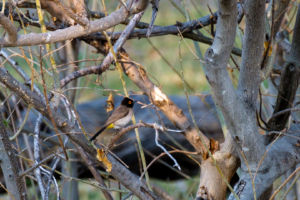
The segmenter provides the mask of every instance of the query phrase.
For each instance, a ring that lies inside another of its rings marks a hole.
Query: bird
[[[123,127],[129,123],[133,115],[133,106],[135,102],[133,99],[126,97],[122,100],[121,105],[117,107],[108,118],[105,123],[101,128],[90,140],[90,142],[92,141],[106,129],[114,128],[115,129],[119,129]]]

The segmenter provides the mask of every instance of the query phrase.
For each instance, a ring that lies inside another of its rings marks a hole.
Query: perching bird
[[[106,129],[114,128],[115,129],[119,129],[123,127],[130,122],[131,119],[133,115],[133,109],[134,101],[131,99],[127,97],[125,97],[122,101],[120,106],[117,107],[109,117],[106,121],[104,125],[90,140],[91,141],[92,141]]]

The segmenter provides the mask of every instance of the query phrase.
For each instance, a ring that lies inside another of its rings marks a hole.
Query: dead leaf
[[[107,104],[106,109],[107,112],[112,111],[114,108],[114,100],[112,94],[113,93],[110,93],[107,100],[106,99]]]
[[[231,68],[227,68],[227,70],[231,73],[235,72],[233,71],[235,70]]]
[[[210,141],[210,149],[212,154],[213,154],[217,151],[219,150],[219,146],[218,141],[215,141],[215,140],[211,138]]]
[[[97,149],[97,159],[105,165],[107,173],[108,172],[110,172],[112,168],[112,165],[109,161],[105,155],[105,153],[103,149]]]
[[[264,42],[264,47],[265,51],[264,49],[264,54],[263,55],[265,56],[267,49],[269,45],[269,41],[265,41],[267,42]],[[271,43],[268,53],[268,56],[271,56],[272,54],[273,47]]]

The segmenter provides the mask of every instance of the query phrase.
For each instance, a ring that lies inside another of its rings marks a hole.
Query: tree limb
[[[13,44],[12,44],[4,39],[0,39],[0,46],[6,47],[9,46],[30,46],[43,44],[47,44],[71,39],[101,31],[104,31],[120,23],[126,19],[132,14],[135,14],[145,9],[148,4],[148,0],[142,0],[134,2],[130,13],[123,7],[104,18],[97,20],[89,22],[88,29],[78,25],[70,27],[62,30],[57,30],[53,32],[49,33],[33,33],[26,35],[20,35],[17,41]],[[131,0],[127,3],[130,5]]]
[[[27,192],[25,187],[25,183],[23,177],[19,175],[20,168],[17,159],[15,155],[15,151],[12,149],[12,145],[10,141],[3,122],[4,120],[2,116],[2,114],[0,114],[0,149],[1,147],[0,156],[1,154],[0,159],[1,157],[0,163],[4,176],[8,191],[12,194],[14,199],[19,200],[26,200],[27,198]]]
[[[219,171],[214,165],[213,161],[211,159],[207,159],[202,163],[201,168],[200,182],[196,197],[201,199],[208,199],[210,198],[216,200],[226,199],[227,188],[226,184],[222,178]],[[215,158],[216,162],[222,171],[227,181],[230,182],[240,164],[240,162],[235,146],[234,142],[230,134],[228,133],[224,143],[221,144],[221,149],[213,154],[214,158]]]
[[[299,164],[300,160],[300,154],[299,141],[293,138],[296,137],[300,137],[299,129],[295,125],[288,131],[293,137],[285,136],[279,139],[274,144],[272,143],[270,148],[268,152],[265,153],[270,157],[269,162],[269,168],[266,170],[254,170],[253,174],[257,173],[254,179],[255,189],[257,197],[260,197],[265,191],[269,189],[273,182],[283,174],[290,168]],[[236,185],[235,190],[238,194],[241,200],[245,200],[254,199],[253,192],[253,187],[251,177],[246,173],[249,173],[243,170],[242,174],[239,181]],[[232,195],[230,195],[229,200],[233,200],[236,198]]]
[[[238,96],[244,103],[247,109],[256,110],[256,100],[258,95],[258,91],[260,83],[260,64],[262,57],[263,51],[263,47],[265,32],[265,1],[261,0],[255,1],[246,1],[245,8],[247,13],[245,17],[246,26],[244,39],[243,42],[243,53],[241,65],[240,76],[237,91]]]
[[[290,0],[282,1],[281,0],[273,0],[272,4],[275,2],[274,6],[273,4],[272,6],[272,10],[274,9],[274,13],[271,14],[275,17],[271,17],[272,21],[271,26],[273,26],[274,27],[270,27],[269,21],[267,17],[267,12],[266,15],[266,27],[268,27],[266,31],[266,37],[267,37],[269,41],[267,41],[269,46],[266,50],[269,48],[269,50],[270,51],[265,53],[261,68],[261,81],[263,81],[269,77],[271,73],[273,66],[275,55],[276,50],[275,47],[275,38],[277,34],[276,34],[279,29],[280,25],[285,14],[288,6],[289,6]],[[269,53],[272,52],[270,56]]]
[[[139,198],[143,200],[156,199],[161,199],[153,193],[126,168],[113,158],[112,156],[108,155],[108,158],[112,165],[111,175],[121,182],[124,186],[130,190]],[[45,104],[40,98],[14,78],[4,69],[0,67],[0,81],[13,91],[28,104],[32,105],[36,110],[42,114],[47,118],[50,119],[50,116],[46,108]],[[97,153],[96,151],[90,144],[84,135],[79,135],[75,133],[82,131],[64,117],[58,112],[54,112],[52,109],[52,116],[55,123],[59,130],[65,133],[71,133],[66,135],[73,141],[83,148],[91,157],[96,157]],[[106,166],[102,162],[98,162],[104,167]]]
[[[298,86],[299,82],[300,68],[300,51],[299,47],[300,43],[300,9],[298,8],[296,20],[292,42],[290,53],[284,65],[283,70],[281,76],[281,81],[275,107],[273,113],[273,115],[283,110],[288,109],[292,107],[295,96]],[[270,130],[275,131],[280,131],[285,128],[285,126],[290,115],[290,111],[279,116],[275,117],[268,121],[268,125]],[[267,137],[266,143],[268,144],[273,140],[274,136],[271,135]]]
[[[59,0],[54,0],[54,1],[59,8],[67,15],[78,24],[82,25],[83,26],[87,26],[89,22],[89,21],[86,17],[82,17],[78,15],[77,15],[74,13],[73,12],[70,8]]]
[[[213,91],[214,100],[221,110],[225,118],[226,124],[234,138],[239,138],[237,129],[241,129],[241,127],[236,127],[239,119],[237,112],[244,109],[242,104],[238,99],[236,92],[229,76],[227,69],[227,64],[234,44],[237,22],[236,16],[237,12],[234,0],[229,1],[220,1],[218,7],[219,17],[217,23],[216,33],[213,44],[207,51],[205,57],[205,69],[206,77],[211,87],[212,93]],[[227,187],[217,169],[214,165],[212,160],[208,159],[202,164],[201,169],[200,183],[197,194],[197,197],[201,199],[225,199]],[[220,150],[215,152],[213,155],[223,174],[229,183],[239,165],[239,159],[231,136],[228,134],[224,143]]]
[[[7,44],[11,45],[15,45],[16,42],[18,38],[18,35],[17,30],[12,22],[2,13],[0,13],[0,23],[4,28],[7,32],[8,33],[8,37],[6,37],[0,40],[4,40]]]
[[[106,185],[97,169],[93,166],[93,162],[92,161],[88,156],[84,150],[78,145],[75,143],[73,143],[78,151],[80,155],[89,169],[93,175],[95,179],[100,185],[102,187],[106,187]],[[113,196],[112,195],[108,190],[102,189],[101,190],[106,199],[107,200],[114,200]]]

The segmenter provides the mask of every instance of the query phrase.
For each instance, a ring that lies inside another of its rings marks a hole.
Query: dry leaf
[[[105,153],[103,149],[99,150],[101,149],[97,149],[97,159],[105,165],[107,173],[108,172],[110,172],[112,168],[112,165],[109,161],[105,155]]]
[[[264,54],[263,55],[265,56],[267,49],[269,45],[269,41],[265,41],[267,42],[264,42],[264,47],[265,51],[264,49]],[[271,43],[268,53],[268,56],[271,56],[272,54],[273,47]]]
[[[106,99],[107,104],[106,109],[107,112],[112,111],[114,108],[114,100],[112,94],[113,93],[110,93],[107,100]]]
[[[227,70],[231,73],[235,72],[233,71],[235,70],[231,68],[227,68]]]
[[[210,141],[210,149],[212,154],[213,154],[220,149],[219,146],[218,141],[215,141],[215,140],[211,138]]]

